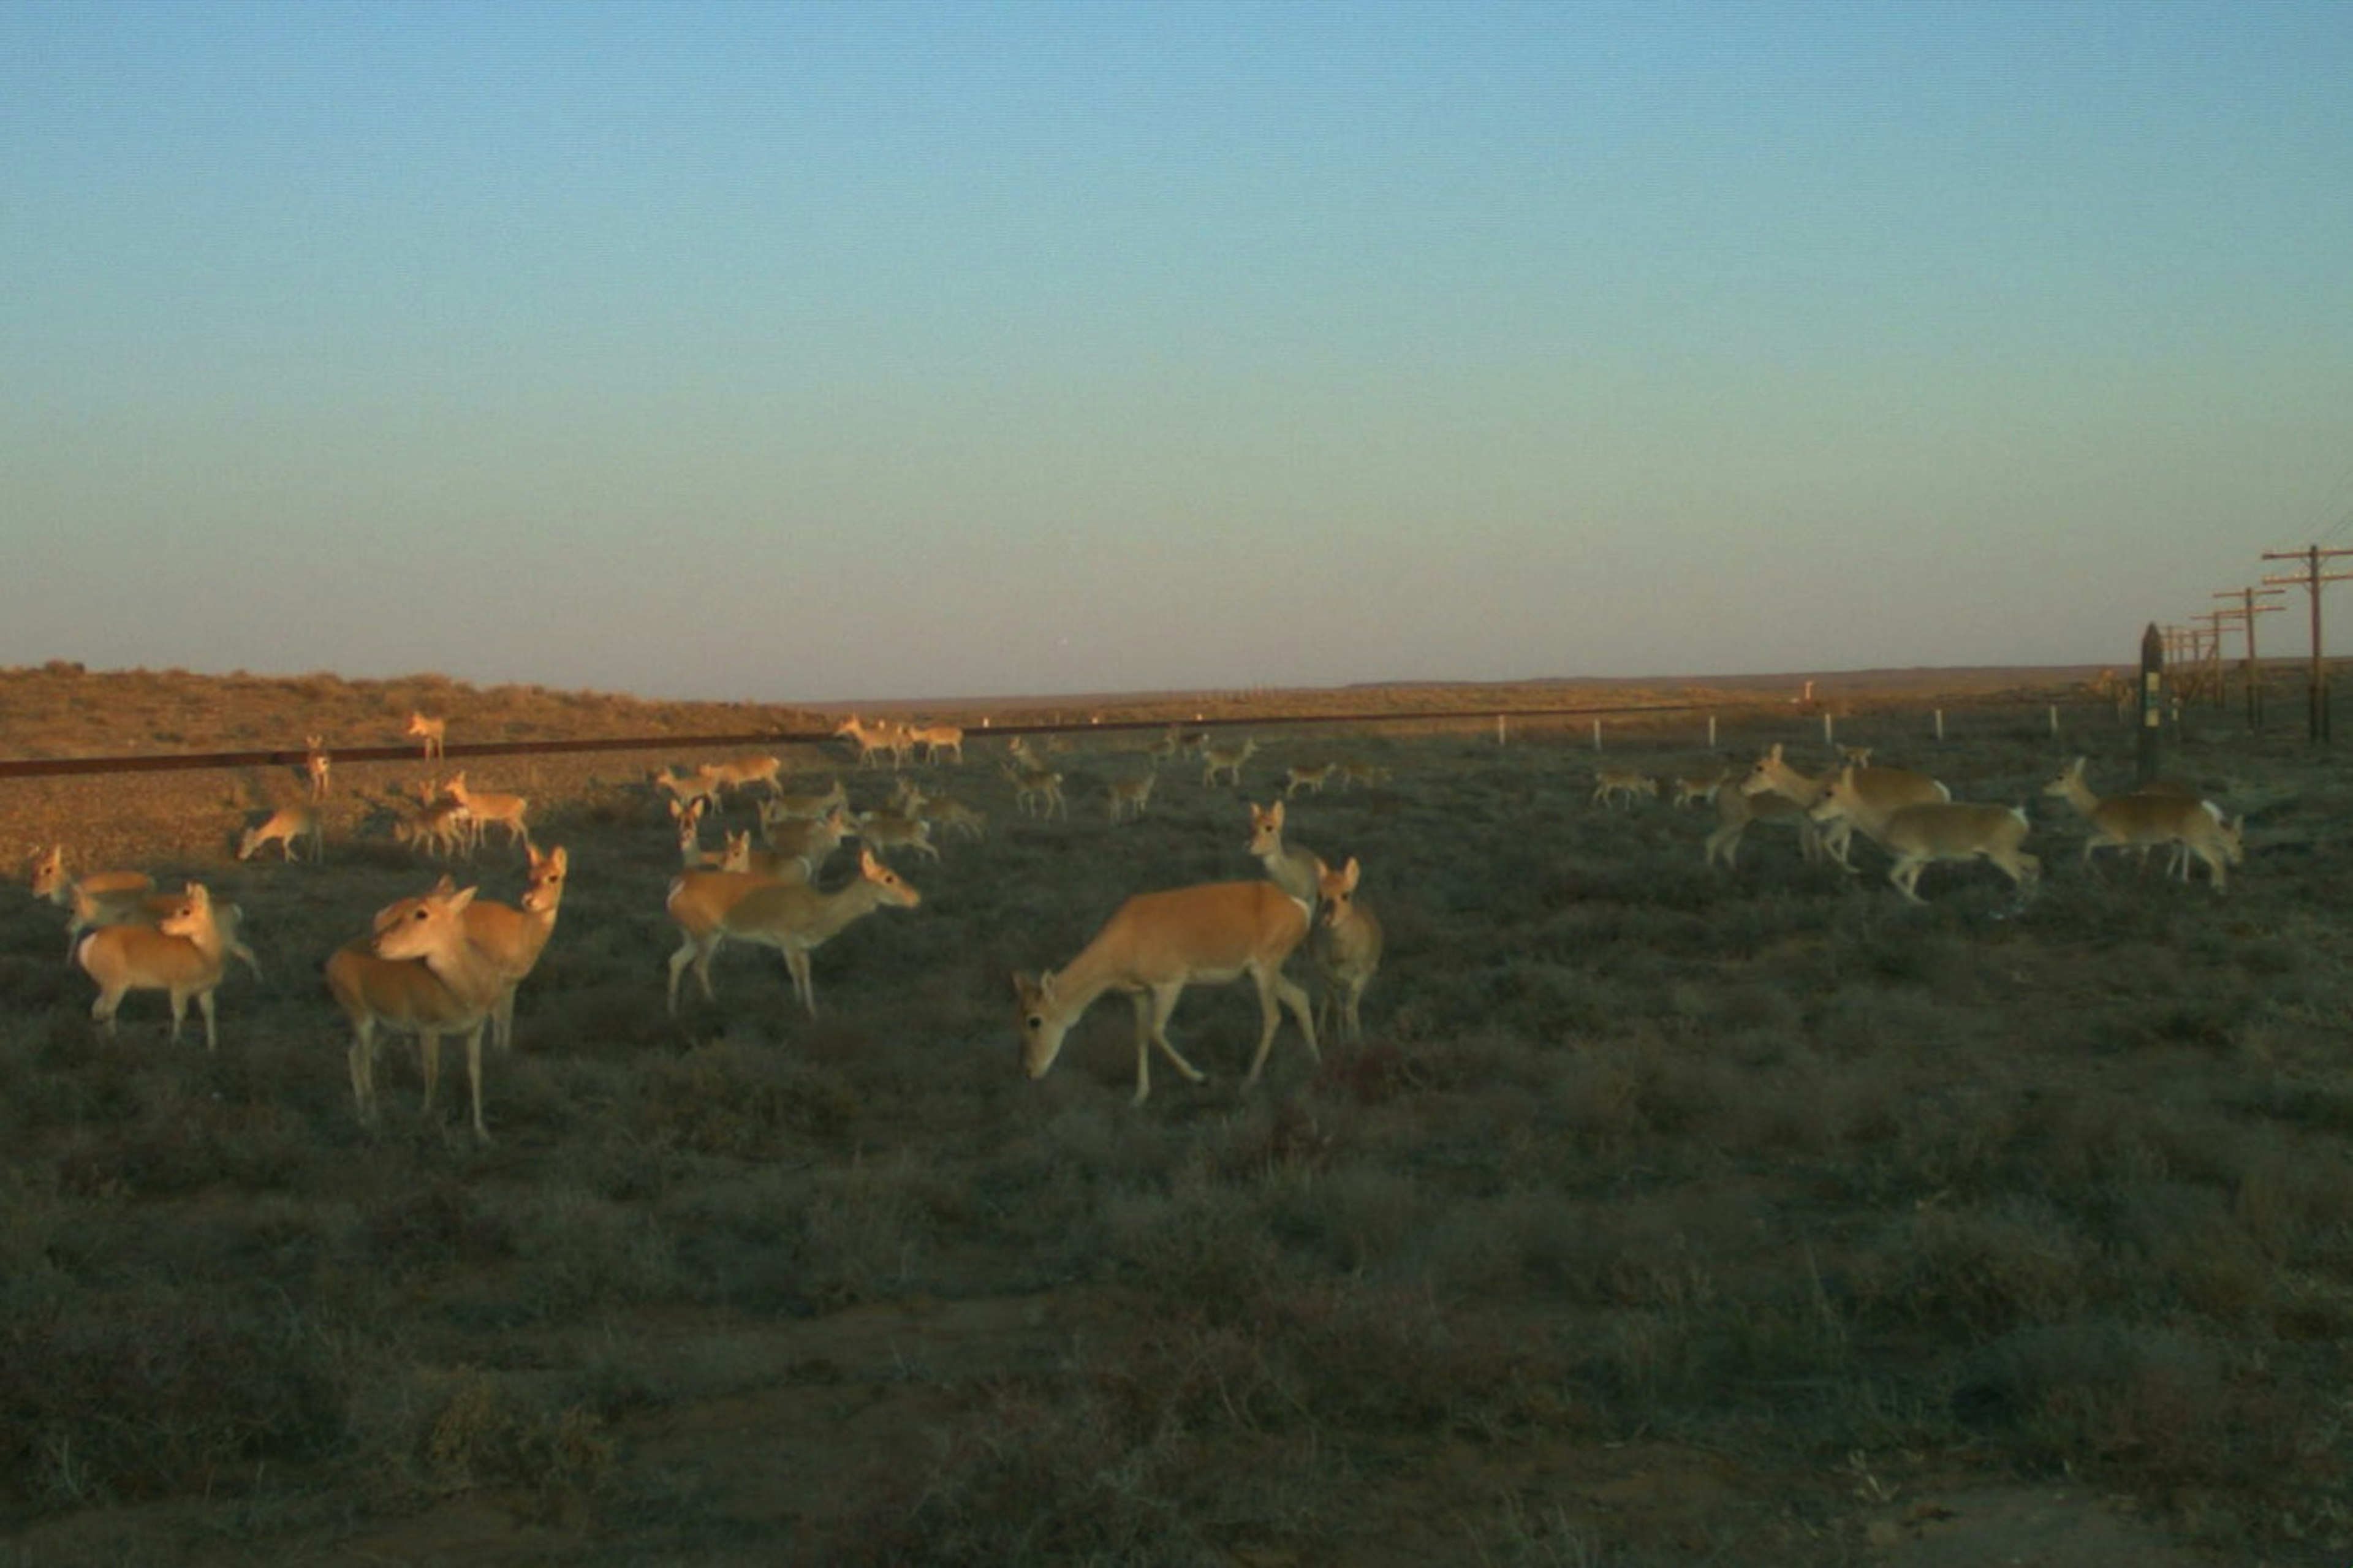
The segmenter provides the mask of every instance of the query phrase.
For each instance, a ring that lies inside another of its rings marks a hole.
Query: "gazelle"
[[[420,739],[423,757],[427,762],[446,756],[446,717],[428,717],[413,710],[405,732],[406,737]]]
[[[649,779],[656,791],[670,795],[672,807],[695,806],[714,810],[720,804],[721,784],[713,765],[700,764],[692,773],[680,773],[667,766],[653,773]]]
[[[214,993],[226,973],[227,946],[206,887],[190,881],[177,904],[153,925],[133,923],[108,925],[87,932],[73,950],[77,963],[100,988],[90,1015],[106,1035],[113,1036],[115,1014],[126,994],[134,990],[163,990],[169,994],[172,1018],[171,1043],[177,1045],[189,999],[194,997],[204,1020],[207,1050],[217,1051]]]
[[[1652,775],[1634,770],[1606,768],[1596,771],[1596,784],[1590,799],[1592,804],[1601,804],[1608,809],[1613,808],[1617,801],[1622,799],[1630,811],[1641,796],[1657,797],[1658,782]]]
[[[1842,766],[1863,768],[1870,767],[1874,750],[1873,746],[1866,745],[1853,745],[1841,744],[1837,747]]]
[[[987,821],[986,813],[948,797],[938,797],[930,802],[928,807],[929,819],[945,834],[953,832],[976,841],[985,838]]]
[[[958,766],[964,763],[963,744],[965,732],[961,727],[950,722],[914,727],[910,732],[911,741],[923,749],[925,761],[934,765],[940,763],[943,752],[953,752]]]
[[[313,734],[306,737],[306,752],[303,763],[304,775],[312,802],[322,802],[329,793],[332,761],[330,753],[324,749],[322,736]]]
[[[463,805],[436,793],[436,797],[427,800],[411,816],[395,824],[395,836],[422,854],[437,859],[471,853],[473,824]]]
[[[1335,764],[1341,787],[1345,792],[1358,786],[1372,787],[1392,776],[1390,770],[1360,758],[1341,759]]]
[[[1793,825],[1799,837],[1801,857],[1808,864],[1818,860],[1822,853],[1821,838],[1806,809],[1784,796],[1773,794],[1746,795],[1735,788],[1719,788],[1713,794],[1718,823],[1704,843],[1704,863],[1712,867],[1720,856],[1727,870],[1735,868],[1737,849],[1749,825],[1754,822],[1786,822]]]
[[[153,879],[144,873],[128,870],[101,871],[76,880],[67,873],[62,844],[36,851],[29,863],[28,880],[33,895],[69,910],[66,952],[70,956],[82,932],[93,926],[113,924],[140,916],[126,912],[115,918],[108,918],[114,910],[134,910],[142,900],[153,891]]]
[[[1329,1030],[1334,1012],[1343,1038],[1362,1041],[1359,1005],[1363,992],[1378,969],[1385,935],[1377,915],[1356,898],[1361,873],[1358,860],[1352,857],[1339,873],[1319,865],[1319,886],[1323,905],[1314,952],[1324,982],[1323,1000],[1318,1011],[1318,1027]]]
[[[853,835],[857,827],[845,806],[836,805],[818,819],[790,819],[770,824],[766,834],[771,859],[765,863],[779,867],[787,858],[798,863],[802,869],[797,879],[812,882],[844,840]],[[779,869],[771,874],[785,874]]]
[[[834,731],[836,736],[849,739],[858,750],[860,766],[871,765],[876,752],[888,750],[892,753],[894,768],[902,758],[905,743],[902,739],[902,726],[890,721],[880,721],[869,725],[851,713]]]
[[[526,819],[529,802],[523,797],[510,794],[472,792],[468,786],[464,771],[454,774],[445,786],[449,796],[464,809],[479,835],[493,825],[505,828],[512,843],[520,843],[528,852],[533,847]]]
[[[828,790],[817,793],[783,793],[760,806],[761,822],[772,831],[777,823],[790,819],[821,819],[834,809],[848,805],[848,794],[840,780],[837,777],[829,780]]]
[[[1332,762],[1314,766],[1293,765],[1287,768],[1284,793],[1285,799],[1294,797],[1300,789],[1305,788],[1319,795],[1335,773],[1336,764]]]
[[[566,850],[559,846],[543,855],[534,849],[531,853],[525,886],[514,907],[477,897],[466,905],[461,915],[467,938],[487,956],[501,975],[502,987],[491,1011],[491,1030],[494,1047],[502,1052],[512,1048],[514,994],[537,963],[556,925],[568,865]],[[447,878],[438,892],[453,892]]]
[[[1671,804],[1677,810],[1695,803],[1714,804],[1722,785],[1736,776],[1726,770],[1709,773],[1675,775],[1669,780],[1672,791]]]
[[[700,839],[700,825],[703,813],[701,804],[682,808],[673,801],[670,810],[676,822],[682,870],[718,869],[743,871],[749,868],[751,836],[749,829],[723,835],[723,848],[715,851],[703,848]]]
[[[1062,773],[1047,767],[1008,763],[1006,772],[1016,786],[1017,805],[1025,816],[1032,815],[1032,805],[1041,819],[1050,819],[1059,811],[1067,821],[1069,815],[1068,804],[1061,788]]]
[[[2094,795],[2084,777],[2087,760],[2079,756],[2042,788],[2044,795],[2063,799],[2089,822],[2093,831],[2084,847],[2084,858],[2088,865],[2095,850],[2109,847],[2138,847],[2144,852],[2160,843],[2173,847],[2176,869],[2186,883],[2192,857],[2206,866],[2212,888],[2221,892],[2227,882],[2227,866],[2242,862],[2243,817],[2227,820],[2218,806],[2192,795],[2152,791],[2104,797]]]
[[[1852,781],[1860,770],[1849,768],[1834,778],[1830,793],[1810,810],[1818,825],[1844,815],[1895,858],[1888,879],[1911,903],[1925,904],[1915,890],[1920,875],[1930,863],[1986,858],[2010,878],[2022,896],[2031,896],[2040,879],[2040,859],[2021,848],[2031,826],[2022,809],[1989,804],[1934,801],[1905,805],[1869,821],[1858,813]]]
[[[1305,991],[1283,974],[1283,964],[1308,931],[1305,908],[1268,881],[1198,885],[1134,896],[1122,905],[1085,949],[1059,972],[1014,975],[1025,1070],[1035,1080],[1050,1070],[1070,1029],[1106,990],[1126,991],[1134,1000],[1136,1025],[1136,1106],[1149,1098],[1149,1050],[1155,1046],[1186,1079],[1198,1085],[1207,1078],[1173,1047],[1165,1026],[1187,986],[1251,977],[1261,1002],[1262,1028],[1243,1087],[1254,1085],[1269,1056],[1283,1007],[1289,1007],[1314,1058],[1321,1059]]]
[[[1286,816],[1286,804],[1279,799],[1264,808],[1249,802],[1252,831],[1246,848],[1262,862],[1268,877],[1288,896],[1299,901],[1312,917],[1319,894],[1323,862],[1315,854],[1303,846],[1284,844],[1283,832]]]
[[[730,789],[744,790],[755,784],[762,784],[772,797],[782,794],[782,760],[774,754],[742,756],[714,764],[706,764],[698,772],[709,776],[717,791],[722,794]]]
[[[1950,802],[1950,791],[1942,784],[1919,773],[1890,768],[1852,768],[1844,771],[1849,782],[1849,806],[1827,818],[1817,815],[1816,823],[1830,823],[1821,843],[1843,870],[1855,869],[1845,854],[1851,828],[1878,840],[1876,827],[1891,812],[1911,805]],[[1768,793],[1783,796],[1810,812],[1829,795],[1841,774],[1807,775],[1786,763],[1781,743],[1776,743],[1755,764],[1740,785],[1741,792],[1753,796]]]
[[[1128,818],[1139,820],[1146,810],[1156,782],[1156,772],[1148,771],[1140,776],[1110,780],[1107,787],[1109,819],[1114,826]]]
[[[909,848],[934,859],[939,858],[939,852],[930,840],[930,824],[922,818],[904,816],[890,811],[873,811],[860,815],[856,820],[857,836],[871,849],[877,851],[896,848]]]
[[[1205,761],[1204,785],[1213,784],[1219,772],[1225,773],[1233,785],[1239,788],[1240,769],[1258,748],[1254,738],[1247,738],[1238,742],[1230,742],[1203,744],[1200,753]]]
[[[425,1109],[430,1110],[438,1080],[440,1042],[447,1036],[465,1037],[474,1137],[480,1144],[491,1142],[483,1118],[482,1035],[508,986],[506,973],[469,933],[466,912],[477,890],[438,888],[422,896],[400,901],[377,915],[373,935],[352,942],[329,957],[326,984],[353,1029],[348,1066],[362,1124],[373,1127],[378,1118],[373,1070],[378,1030],[414,1034],[419,1038]]]
[[[776,948],[784,957],[796,994],[812,1017],[817,1016],[808,955],[850,923],[881,907],[915,908],[922,896],[868,850],[860,853],[860,878],[837,892],[820,893],[807,887],[769,879],[749,879],[749,886],[685,889],[674,882],[669,907],[685,939],[670,962],[670,1009],[674,1017],[680,975],[691,964],[706,999],[715,1001],[709,976],[710,959],[727,938]]]
[[[310,849],[308,858],[315,863],[323,859],[323,820],[316,807],[307,804],[295,804],[278,808],[263,823],[242,831],[236,858],[242,861],[249,859],[258,850],[275,841],[280,847],[283,859],[290,860],[295,858],[296,844],[307,840]]]

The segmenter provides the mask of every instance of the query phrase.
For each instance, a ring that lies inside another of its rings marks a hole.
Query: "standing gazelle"
[[[304,774],[311,799],[313,803],[325,801],[329,792],[332,759],[325,748],[322,735],[313,734],[306,737],[306,750],[303,761]]]
[[[709,976],[710,960],[726,939],[777,948],[786,962],[795,994],[811,1017],[817,1016],[809,954],[849,925],[881,907],[915,908],[922,897],[870,851],[861,852],[861,879],[833,893],[821,893],[799,884],[756,877],[726,882],[683,876],[673,882],[668,908],[685,939],[670,962],[670,1009],[674,1016],[680,975],[691,964],[706,999],[715,1001]]]
[[[1335,1012],[1342,1038],[1362,1041],[1359,1005],[1364,990],[1378,970],[1385,935],[1377,915],[1356,898],[1361,873],[1358,860],[1352,857],[1338,873],[1319,865],[1319,879],[1323,906],[1314,953],[1325,984],[1319,1012],[1319,1027],[1331,1027],[1327,1021]]]
[[[405,732],[406,737],[421,740],[423,760],[430,761],[446,756],[446,735],[447,721],[445,717],[429,717],[413,710]]]
[[[1306,909],[1269,881],[1199,885],[1130,897],[1082,952],[1060,972],[1015,975],[1025,1071],[1035,1080],[1050,1071],[1071,1026],[1103,992],[1119,989],[1134,996],[1136,1020],[1136,1087],[1133,1103],[1141,1105],[1150,1094],[1149,1051],[1155,1046],[1187,1080],[1199,1084],[1207,1079],[1168,1040],[1165,1026],[1188,984],[1222,984],[1248,974],[1257,985],[1263,1026],[1243,1087],[1254,1085],[1268,1058],[1283,1006],[1291,1009],[1313,1058],[1321,1060],[1306,992],[1282,973],[1282,965],[1308,932]]]
[[[1305,847],[1283,842],[1286,804],[1278,799],[1263,809],[1253,803],[1249,803],[1252,830],[1246,848],[1264,865],[1268,878],[1289,896],[1297,900],[1312,914],[1319,893],[1319,879],[1324,866],[1318,856]]]
[[[102,926],[83,936],[74,951],[77,963],[100,987],[91,1016],[108,1036],[113,1036],[115,1015],[124,996],[132,990],[164,990],[169,994],[172,1018],[171,1043],[177,1045],[189,998],[195,998],[204,1020],[207,1049],[217,1051],[214,994],[227,970],[227,942],[216,921],[207,889],[191,881],[179,902],[154,924],[131,923]]]
[[[378,1116],[373,1068],[378,1029],[414,1034],[419,1037],[425,1108],[430,1110],[438,1079],[440,1042],[446,1035],[465,1037],[474,1136],[480,1144],[491,1142],[483,1118],[482,1035],[509,983],[493,956],[470,938],[465,916],[477,890],[438,888],[423,896],[400,901],[376,916],[374,935],[350,942],[329,957],[325,971],[328,986],[353,1029],[348,1066],[362,1124],[373,1127]]]
[[[478,838],[493,824],[506,830],[511,843],[520,843],[528,853],[533,847],[527,824],[528,802],[524,797],[510,794],[477,793],[469,788],[464,770],[451,776],[445,787],[448,796],[463,808]]]

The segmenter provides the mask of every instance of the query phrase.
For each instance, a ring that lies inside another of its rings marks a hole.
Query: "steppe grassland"
[[[1143,821],[1112,826],[1105,795],[1150,736],[1080,737],[1065,754],[1072,822],[1022,820],[988,747],[926,776],[991,814],[987,837],[902,867],[925,904],[857,925],[816,956],[823,1018],[801,1018],[770,955],[722,952],[718,1003],[663,1016],[661,894],[678,853],[644,773],[692,753],[472,764],[539,802],[533,833],[575,859],[561,926],[518,1008],[518,1051],[490,1065],[491,1150],[469,1146],[456,1094],[420,1116],[411,1047],[385,1049],[382,1135],[359,1132],[319,964],[378,908],[436,875],[377,834],[369,803],[423,765],[337,765],[339,819],[323,868],[228,862],[235,819],[295,783],[264,773],[5,784],[9,830],[209,883],[244,906],[270,979],[223,988],[221,1057],[164,1050],[158,999],[134,998],[105,1044],[46,906],[0,904],[0,1472],[26,1562],[407,1542],[464,1500],[492,1500],[584,1551],[718,1557],[775,1548],[876,1561],[1159,1560],[1336,1542],[1362,1561],[1472,1549],[1493,1561],[1862,1560],[1871,1525],[1932,1477],[2073,1474],[2157,1509],[2179,1540],[2285,1562],[2342,1555],[2347,1455],[2339,1397],[2353,1305],[2342,784],[2301,744],[2197,724],[2179,771],[2253,814],[2249,863],[2226,898],[2074,860],[2078,830],[2035,791],[2076,750],[2105,781],[2127,771],[2113,718],[2086,706],[2052,737],[2039,700],[1968,708],[1936,748],[1918,704],[1854,715],[1840,737],[1940,774],[1964,797],[2030,803],[2050,876],[2024,910],[1984,868],[1935,868],[1906,909],[1867,849],[1861,879],[1800,864],[1787,829],[1754,826],[1730,876],[1700,865],[1706,811],[1589,805],[1596,762],[1677,773],[1705,761],[1692,717],[1613,723],[1599,760],[1583,726],[1265,730],[1239,791],[1171,765]],[[1389,953],[1365,1002],[1367,1044],[1310,1061],[1287,1023],[1258,1091],[1235,1090],[1257,1011],[1243,987],[1189,992],[1172,1030],[1213,1083],[1161,1082],[1134,1112],[1127,1009],[1107,998],[1041,1083],[1018,1074],[1008,975],[1069,959],[1129,891],[1258,873],[1242,843],[1286,768],[1345,755],[1394,770],[1378,787],[1294,798],[1288,837],[1363,866]],[[259,743],[341,729],[393,742],[412,707],[450,710],[453,744],[501,722],[490,694],[308,679],[224,697],[192,677],[155,677],[158,742],[211,750],[210,702]],[[1712,1485],[1648,1510],[1599,1500],[1609,1445],[1704,1459]],[[1820,763],[1810,720],[1749,712],[1720,737],[1731,759],[1777,739]],[[734,1477],[747,1412],[763,1413],[793,1479]],[[637,733],[626,706],[580,700],[582,730]],[[878,805],[882,776],[803,753]],[[486,895],[512,897],[516,857],[480,862]],[[682,710],[680,733],[743,727]]]

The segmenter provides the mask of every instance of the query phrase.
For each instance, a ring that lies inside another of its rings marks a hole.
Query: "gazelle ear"
[[[1354,892],[1358,884],[1361,870],[1358,859],[1352,856],[1346,864],[1342,876],[1343,891]]]

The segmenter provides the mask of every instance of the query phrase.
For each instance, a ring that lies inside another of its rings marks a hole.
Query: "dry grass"
[[[1345,692],[1325,711],[1385,700],[1400,720],[1376,731],[1266,725],[1240,793],[1176,772],[1142,823],[1024,821],[984,750],[950,781],[994,826],[914,872],[922,910],[855,926],[816,956],[823,1017],[801,1016],[771,954],[729,949],[676,1023],[661,1007],[672,838],[642,775],[661,755],[475,763],[482,781],[533,795],[537,836],[574,857],[564,916],[488,1090],[494,1147],[473,1149],[451,1089],[423,1117],[412,1047],[385,1047],[381,1133],[356,1128],[322,959],[434,872],[392,845],[373,808],[420,768],[343,772],[324,867],[231,862],[235,816],[291,781],[201,773],[0,784],[9,836],[210,883],[246,908],[269,977],[223,988],[221,1055],[166,1050],[157,999],[133,998],[113,1043],[94,1037],[50,907],[0,903],[0,1473],[9,1562],[463,1555],[474,1560],[1345,1562],[1873,1561],[1885,1498],[1944,1484],[2065,1476],[2139,1501],[2170,1545],[2227,1560],[2341,1561],[2353,1504],[2342,1394],[2353,1314],[2353,1092],[2341,1046],[2353,991],[2340,784],[2302,745],[2200,722],[2179,770],[2254,809],[2250,861],[2227,898],[2075,860],[2073,826],[2040,817],[2046,893],[2021,910],[1998,876],[1938,867],[1907,909],[1872,858],[1852,881],[1759,831],[1729,875],[1701,866],[1706,812],[1589,806],[1590,731],[1416,725],[1435,696]],[[1256,1093],[1237,1089],[1256,1007],[1239,987],[1187,994],[1175,1033],[1214,1079],[1130,1108],[1126,1006],[1107,999],[1041,1083],[1017,1070],[1008,973],[1067,959],[1128,891],[1252,874],[1244,798],[1268,799],[1288,763],[1377,758],[1388,782],[1293,801],[1291,836],[1328,858],[1358,856],[1390,952],[1365,1003],[1367,1042],[1309,1059],[1287,1027]],[[412,707],[450,713],[452,740],[744,729],[743,714],[451,683],[88,674],[0,673],[0,753],[274,744],[321,731],[390,744]],[[1851,701],[1844,731],[1983,799],[2019,800],[2076,751],[2115,777],[2126,737],[2087,703],[2051,737],[2043,691],[1957,700],[1939,750],[1914,698]],[[1690,718],[1612,730],[1612,759],[1664,773],[1704,761]],[[1151,736],[1083,736],[1056,764],[1099,791]],[[1786,710],[1725,708],[1725,752],[1810,738]],[[835,757],[800,755],[875,805],[884,784]],[[489,895],[512,896],[517,858],[491,850],[474,870]],[[1188,717],[1212,700],[1168,698],[1103,711]],[[1646,1502],[1632,1472],[1683,1478]]]

